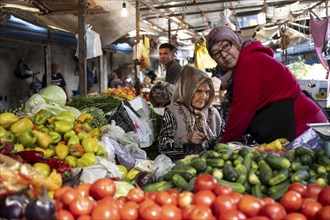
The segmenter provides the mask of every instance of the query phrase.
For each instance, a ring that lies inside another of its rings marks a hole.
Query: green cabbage
[[[42,96],[38,94],[34,94],[34,96],[33,94],[25,104],[24,112],[25,111],[27,113],[32,113],[32,109],[36,106],[40,104],[46,104],[46,102]]]
[[[56,85],[51,85],[49,86],[44,88],[40,90],[39,94],[45,99],[48,104],[57,104],[60,106],[64,106],[66,103],[67,97],[65,91],[60,87]]]

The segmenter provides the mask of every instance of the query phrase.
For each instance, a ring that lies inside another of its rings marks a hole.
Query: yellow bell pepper
[[[75,117],[76,117],[74,113],[70,112],[66,111],[68,112],[62,112],[58,115],[55,117],[57,121],[65,121],[70,123],[74,123],[75,119]]]
[[[100,137],[100,132],[99,128],[95,128],[93,129],[88,133],[92,136],[90,137],[95,137],[97,139],[101,138]]]
[[[77,134],[73,131],[75,130],[71,130],[67,132],[63,135],[63,139],[66,141],[67,141],[74,135],[75,135]]]
[[[4,136],[7,132],[7,130],[2,126],[0,126],[0,138]]]
[[[79,138],[80,142],[81,141],[86,138],[90,138],[91,136],[89,133],[82,131],[77,134]]]
[[[68,139],[68,144],[67,145],[69,146],[73,144],[80,144],[80,141],[78,136],[76,135],[72,135],[74,136],[70,137],[69,141]]]
[[[65,162],[66,162],[73,168],[77,167],[77,158],[73,156],[70,155],[65,158]]]
[[[15,144],[13,150],[14,152],[18,152],[23,151],[25,150],[23,144]]]
[[[141,171],[138,169],[134,167],[131,169],[130,169],[126,176],[129,180],[133,180]]]
[[[83,139],[82,144],[82,146],[84,150],[84,152],[90,153],[94,153],[98,151],[98,144],[97,139],[89,137],[91,138],[87,138]]]
[[[51,149],[47,148],[49,149],[44,149],[39,147],[35,147],[34,150],[40,151],[44,153],[44,158],[49,159],[47,158],[51,158],[54,154],[54,149]]]
[[[62,138],[61,134],[58,133],[54,131],[51,131],[48,133],[51,138],[52,139],[51,144],[55,144],[59,142],[59,140],[60,142]]]
[[[44,163],[35,163],[33,166],[38,173],[39,173],[46,178],[49,176],[50,172],[50,168],[48,164]]]
[[[5,128],[9,128],[11,125],[19,120],[19,117],[14,114],[10,112],[5,112],[1,114],[0,115],[0,125]]]
[[[55,155],[60,159],[65,159],[66,155],[67,157],[69,153],[69,147],[66,145],[62,144],[58,144],[57,146],[56,144],[54,151],[55,149]]]
[[[91,166],[95,164],[96,164],[97,160],[95,155],[92,153],[84,153],[82,157],[78,159],[77,160],[77,167],[86,167]]]
[[[67,132],[73,129],[74,124],[73,122],[61,121],[56,121],[54,122],[55,128],[54,126],[54,131],[62,134]]]
[[[37,138],[37,144],[42,148],[46,149],[52,141],[52,138],[46,133],[44,133],[40,131],[34,131],[35,134]]]
[[[22,118],[17,121],[11,125],[10,130],[14,135],[16,135],[24,131],[32,130],[33,126],[33,124],[32,120],[26,117],[25,117],[23,118]]]
[[[79,121],[83,123],[85,122],[92,121],[93,120],[93,116],[92,115],[87,113],[84,113],[80,115],[77,119]]]

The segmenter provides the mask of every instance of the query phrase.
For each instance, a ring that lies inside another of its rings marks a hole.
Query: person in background
[[[307,123],[319,123],[326,122],[327,118],[320,107],[303,93],[298,82],[290,71],[281,63],[274,59],[274,53],[272,49],[264,47],[261,42],[253,39],[243,42],[241,38],[233,31],[228,27],[224,26],[215,28],[207,35],[207,48],[210,55],[217,63],[222,75],[230,74],[227,82],[227,98],[230,103],[230,107],[224,135],[221,141],[225,143],[238,140],[241,136],[247,133],[251,134],[258,143],[268,143],[278,138],[286,138],[291,141],[308,129]]]
[[[63,76],[59,71],[60,65],[56,63],[52,63],[51,66],[51,85],[56,85],[62,88],[65,92],[67,96],[67,100],[69,101],[70,100],[68,91],[67,84]],[[47,76],[48,75],[44,74],[42,80],[42,88],[48,87],[47,86]]]
[[[215,141],[221,136],[223,127],[223,122],[217,109],[211,105],[215,94],[212,79],[204,72],[190,65],[186,65],[181,73],[175,88],[171,103],[165,108],[165,112],[162,121],[162,125],[157,139],[159,151],[169,157],[174,161],[180,159],[189,154],[197,154],[205,150],[210,149],[215,145]]]
[[[153,70],[149,70],[151,71],[147,71],[149,72],[145,75],[148,76],[151,80],[151,84],[154,84],[157,77],[157,76]]]
[[[165,44],[161,44],[159,48],[159,52],[160,62],[164,65],[166,66],[166,72],[165,81],[172,84],[175,84],[179,76],[182,69],[182,66],[174,60],[175,54],[175,48],[172,44],[168,43],[163,43]]]
[[[108,87],[113,88],[119,88],[123,87],[123,82],[118,76],[116,72],[113,72],[109,81],[109,83]]]

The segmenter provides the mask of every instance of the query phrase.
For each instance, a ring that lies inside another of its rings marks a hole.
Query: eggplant
[[[62,188],[64,186],[70,186],[74,188],[78,185],[80,184],[80,178],[82,174],[83,170],[82,168],[75,176],[69,177],[64,179],[62,184]]]
[[[46,188],[43,184],[42,186],[43,190],[43,194],[42,197],[35,200],[31,202],[26,206],[25,213],[26,220],[52,220],[56,218],[56,212],[55,201],[48,196],[48,193]]]
[[[7,219],[22,219],[24,216],[24,210],[25,206],[30,202],[28,198],[24,193],[31,187],[27,187],[10,196],[1,201],[0,206],[0,219],[4,218]]]
[[[153,183],[156,181],[156,177],[152,172],[144,171],[142,172],[140,172],[135,178],[135,180],[134,178],[136,184],[141,188],[144,188],[142,187],[148,184]]]

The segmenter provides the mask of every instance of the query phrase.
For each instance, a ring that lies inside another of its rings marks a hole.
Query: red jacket
[[[273,58],[274,52],[269,48],[264,47],[258,40],[248,45],[241,50],[234,73],[233,96],[230,108],[226,127],[222,142],[226,143],[230,141],[235,141],[245,134],[246,130],[253,119],[256,111],[270,104],[280,100],[286,100],[294,98],[299,94],[301,90],[300,86],[292,73],[284,65]],[[308,129],[307,123],[313,123],[326,122],[327,118],[323,113],[321,108],[309,98],[303,94],[299,95],[294,104],[294,110],[296,126],[296,136],[298,136]]]

